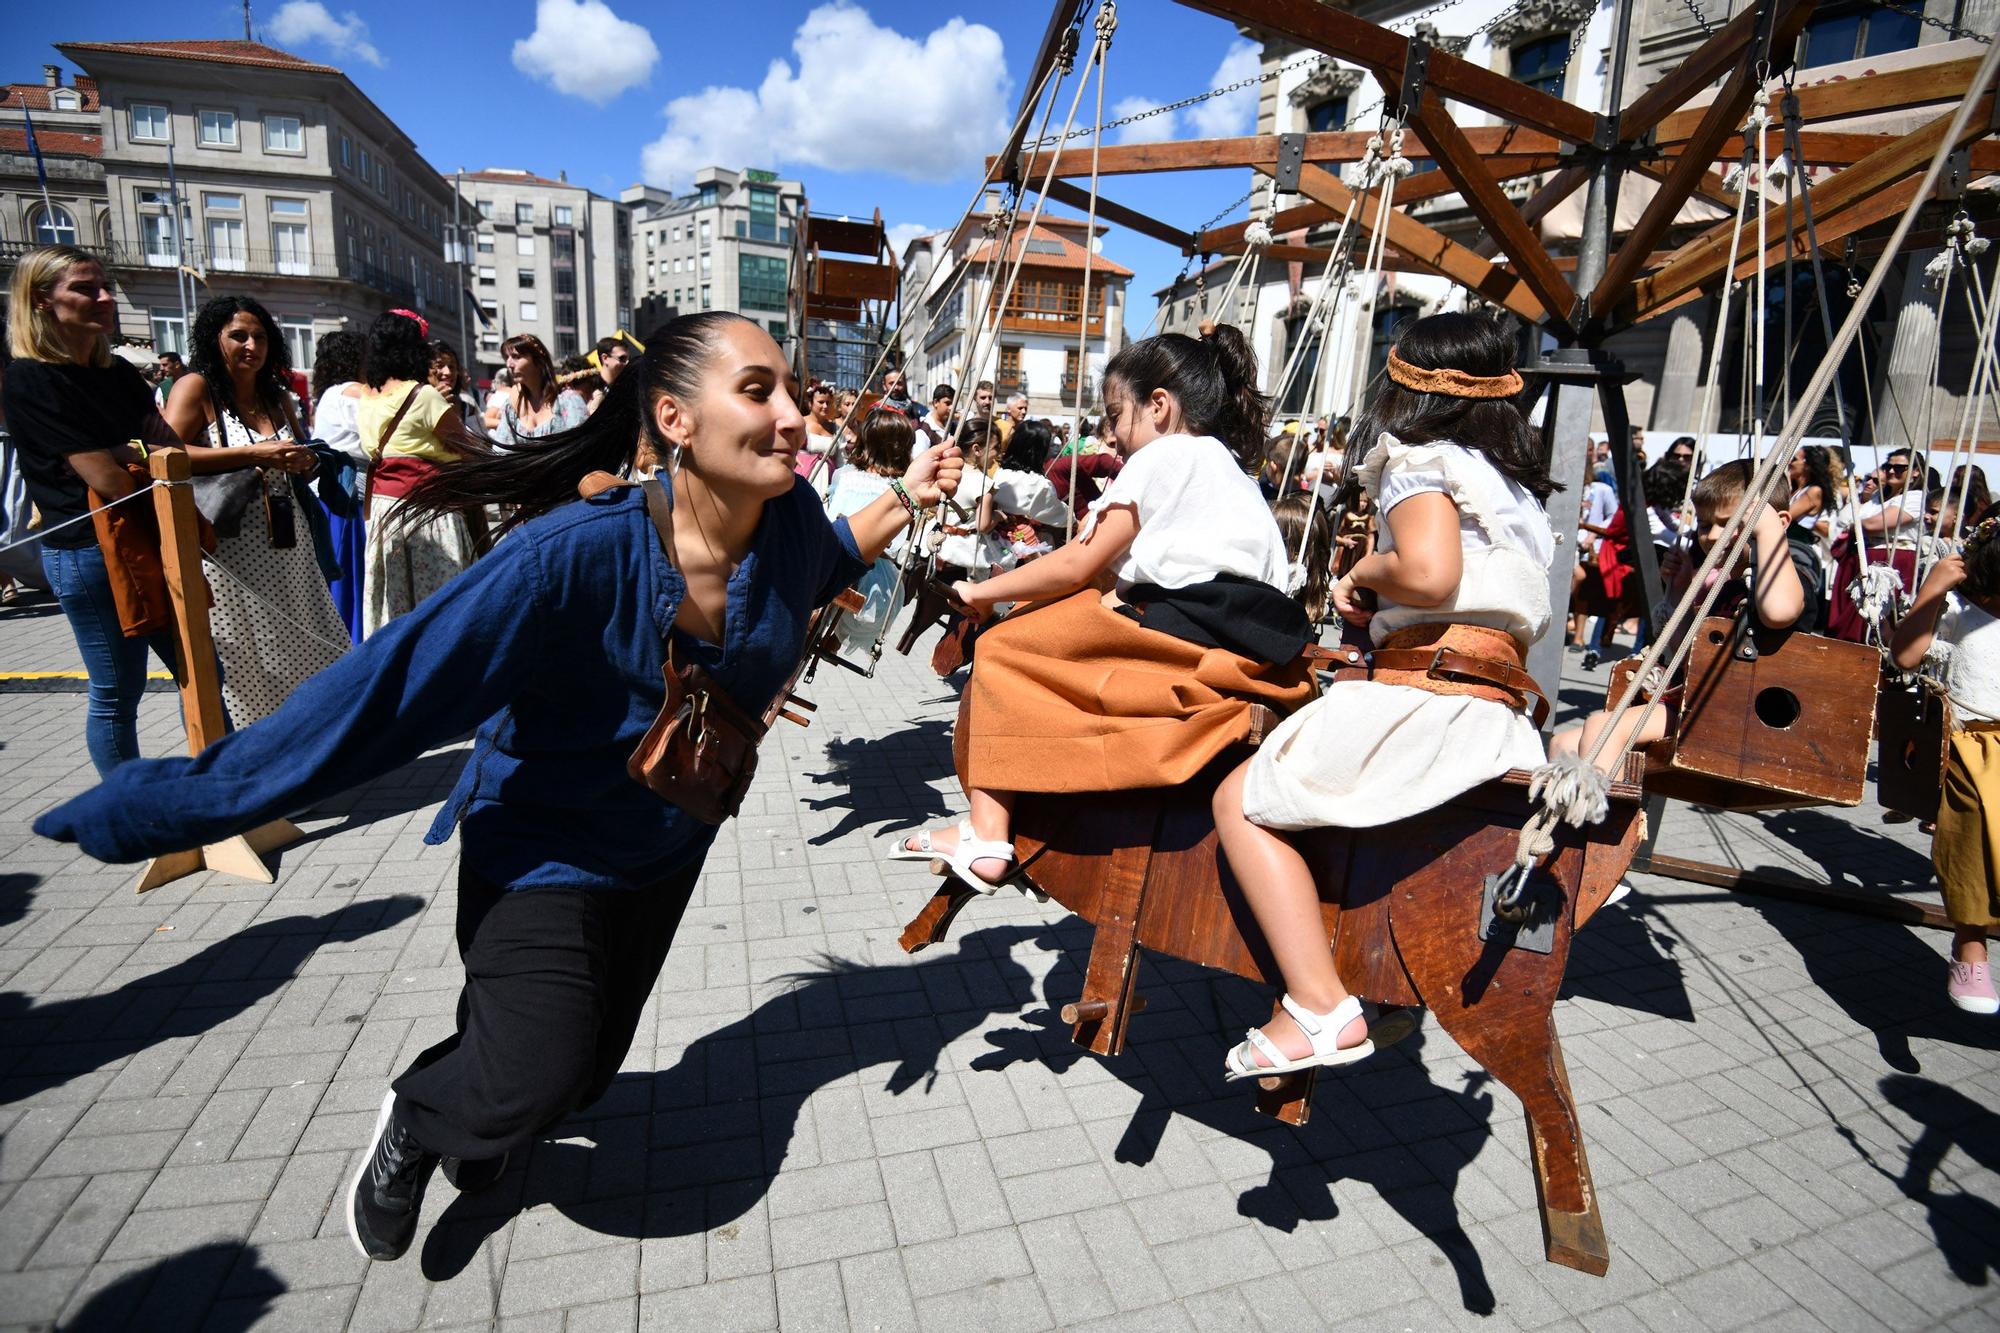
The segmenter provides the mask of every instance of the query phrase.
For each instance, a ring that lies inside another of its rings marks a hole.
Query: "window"
[[[1801,40],[1799,65],[1804,68],[1825,65],[1917,47],[1922,19],[1915,14],[1868,6],[1840,5],[1819,9],[1805,27]]]
[[[57,90],[51,94],[51,109],[58,111],[76,111],[80,109],[80,100],[77,94],[72,90]]]
[[[495,302],[482,299],[479,303],[479,309],[485,321],[489,323],[497,321],[500,315],[499,305]]]
[[[264,146],[267,151],[287,153],[302,153],[304,149],[301,118],[294,116],[277,116],[267,115],[264,119]]]
[[[1008,345],[1004,344],[999,347],[997,386],[1006,389],[1013,390],[1021,387],[1021,356],[1022,348],[1018,345]]]
[[[519,268],[517,272],[517,286],[524,290],[532,290],[536,284],[536,271],[532,268]]]
[[[787,262],[779,257],[745,253],[739,255],[739,309],[785,310],[787,306]]]
[[[705,253],[700,256],[701,272],[705,277],[712,272],[712,255]],[[774,261],[783,264],[783,260],[778,260]]]
[[[207,216],[208,260],[210,268],[223,271],[244,271],[248,260],[244,219],[240,216],[214,215]]]
[[[486,266],[480,266],[477,270],[477,280],[482,285],[491,285],[497,282],[497,272],[494,267]]]
[[[157,104],[133,103],[130,108],[130,135],[133,140],[164,142],[170,138],[170,127],[167,107]]]
[[[186,355],[186,329],[184,320],[179,312],[156,308],[148,312],[156,354],[171,351]]]
[[[300,199],[270,199],[272,246],[278,274],[304,276],[311,273],[309,213],[307,201]]]
[[[236,114],[230,111],[203,110],[198,113],[199,123],[199,144],[209,147],[236,147],[238,142]]]
[[[342,134],[339,141],[340,163],[343,168],[352,169],[352,142],[348,135]]]
[[[517,224],[532,224],[535,220],[533,203],[516,203],[515,210],[515,220]]]
[[[574,330],[576,323],[576,301],[572,298],[559,298],[555,301],[554,318],[556,326],[560,329]]]
[[[699,238],[701,243],[705,245],[712,242],[712,223],[708,220],[702,220],[699,225]]]
[[[372,174],[370,152],[364,147],[359,152],[359,174],[364,182],[368,181]]]
[[[563,268],[554,270],[552,277],[552,288],[558,296],[574,296],[576,292],[576,275],[574,269]]]
[[[1074,347],[1067,347],[1064,354],[1065,359],[1062,389],[1066,396],[1074,394],[1078,386],[1080,359],[1078,349]]]
[[[564,206],[558,205],[553,207],[553,224],[557,226],[573,226],[573,211],[571,206]]]
[[[386,164],[378,158],[376,165],[376,187],[379,192],[386,195],[388,190],[388,176]]]
[[[536,243],[533,235],[516,235],[516,256],[529,257],[536,255]]]
[[[769,331],[774,340],[782,345],[787,337],[787,322],[783,320],[770,320],[768,324]]]
[[[494,217],[494,202],[489,199],[481,199],[476,201],[476,207],[480,218],[490,220]]]
[[[1306,119],[1308,132],[1329,132],[1343,130],[1348,120],[1348,97],[1342,96],[1318,102],[1308,109]]]
[[[648,232],[646,235],[646,249],[650,255],[656,251],[658,234],[657,232]]]
[[[494,240],[492,235],[487,233],[477,233],[475,243],[475,252],[490,254],[494,252]]]
[[[147,265],[155,267],[172,267],[178,263],[179,248],[170,192],[162,190],[141,190],[138,194],[142,251]]]
[[[287,346],[293,368],[309,374],[313,366],[313,357],[315,342],[312,322],[308,319],[280,316],[277,321],[280,333]]]
[[[778,195],[775,189],[752,186],[749,191],[749,239],[774,242],[777,238],[777,215]]]
[[[704,310],[711,308],[711,289],[709,284],[702,284],[700,290],[700,296],[701,308]]]
[[[1566,66],[1568,62],[1571,38],[1569,34],[1555,33],[1514,47],[1511,54],[1510,76],[1517,81],[1557,97],[1563,96]]]
[[[79,242],[75,219],[69,210],[59,205],[42,205],[33,209],[31,219],[31,233],[37,245],[75,245]]]
[[[566,232],[557,232],[552,235],[552,256],[559,261],[574,261],[574,234]]]
[[[520,320],[524,322],[537,322],[539,317],[537,303],[533,301],[521,301],[518,308]]]

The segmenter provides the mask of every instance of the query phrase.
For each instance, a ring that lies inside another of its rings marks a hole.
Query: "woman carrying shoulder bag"
[[[73,631],[89,682],[86,718],[86,750],[101,777],[139,754],[135,719],[145,684],[149,646],[173,670],[178,656],[170,633],[127,639],[122,632],[108,568],[90,520],[90,496],[108,504],[131,495],[143,485],[126,468],[140,459],[130,442],[179,445],[179,439],[157,410],[150,387],[134,367],[111,356],[107,336],[116,326],[115,299],[98,260],[69,246],[32,249],[17,261],[10,287],[10,345],[14,358],[4,378],[4,412],[30,496],[43,517],[41,567]]]
[[[210,842],[379,775],[477,725],[470,761],[427,838],[435,844],[462,830],[456,934],[466,973],[456,1032],[418,1057],[394,1082],[345,1205],[350,1236],[367,1257],[394,1260],[411,1245],[428,1179],[440,1161],[461,1192],[493,1182],[510,1153],[606,1091],[623,1061],[720,822],[735,811],[723,793],[741,790],[760,725],[801,654],[812,612],[861,576],[921,508],[954,491],[961,466],[951,448],[925,450],[885,493],[850,516],[832,521],[792,466],[805,432],[782,351],[756,322],[719,310],[680,317],[664,327],[581,427],[437,471],[402,501],[416,518],[511,505],[511,531],[480,562],[305,685],[273,718],[214,743],[197,759],[141,762],[37,819],[36,831],[113,862]],[[662,713],[669,697],[691,699],[709,724],[747,716],[736,761],[708,774],[673,749],[679,712]],[[669,463],[642,488],[613,481],[643,444]]]

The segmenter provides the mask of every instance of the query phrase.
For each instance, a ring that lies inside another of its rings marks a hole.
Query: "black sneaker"
[[[439,1156],[423,1147],[397,1116],[394,1090],[386,1093],[369,1148],[353,1180],[347,1219],[350,1238],[364,1257],[375,1260],[396,1260],[406,1252],[413,1238],[429,1176],[439,1163]]]
[[[450,1184],[461,1194],[474,1194],[489,1188],[500,1180],[506,1170],[510,1156],[504,1153],[496,1157],[477,1159],[465,1159],[447,1156],[442,1159],[442,1172]]]

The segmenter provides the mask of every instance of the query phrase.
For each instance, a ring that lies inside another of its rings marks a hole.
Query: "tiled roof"
[[[1020,255],[1024,244],[1033,239],[1039,247],[1026,255],[1024,267],[1084,270],[1087,261],[1094,275],[1132,278],[1134,272],[1101,254],[1089,256],[1082,245],[1062,232],[1037,226],[1031,234],[1019,231],[1011,239],[1005,259],[1012,259]],[[983,238],[968,253],[966,263],[983,262],[994,257],[995,244]],[[1039,245],[1050,241],[1061,247],[1061,253],[1042,252]]]
[[[174,40],[168,41],[112,42],[72,42],[55,44],[63,52],[79,51],[139,55],[339,75],[340,69],[310,61],[262,43],[236,40]]]
[[[60,89],[51,87],[44,83],[17,83],[0,85],[0,90],[4,90],[4,98],[0,98],[0,110],[8,110],[25,105],[32,112],[52,110],[51,95],[58,91],[72,91],[79,94],[81,112],[97,112],[100,108],[99,94],[94,79],[79,76],[72,84]],[[73,114],[68,111],[56,114]]]
[[[100,135],[53,129],[38,126],[35,135],[37,146],[45,156],[64,156],[97,158],[101,156],[102,147]],[[0,151],[27,152],[26,129],[20,126],[0,126]]]
[[[587,188],[575,183],[543,177],[526,171],[509,169],[489,168],[478,171],[466,172],[463,177],[468,181],[488,181],[496,183],[523,184],[582,190]]]

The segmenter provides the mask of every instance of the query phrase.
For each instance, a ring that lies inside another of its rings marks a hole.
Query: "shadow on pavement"
[[[1940,1190],[1936,1184],[1948,1153],[1955,1147],[1987,1173],[2000,1171],[2000,1115],[1955,1090],[1926,1079],[1893,1074],[1882,1079],[1879,1087],[1887,1101],[1921,1124],[1921,1133],[1911,1146],[1903,1174],[1896,1182],[1905,1196],[1924,1206],[1939,1249],[1955,1277],[1966,1285],[1985,1287],[2000,1270],[2000,1207],[1965,1189]]]
[[[670,1070],[620,1076],[601,1102],[555,1129],[492,1190],[452,1200],[422,1243],[421,1270],[434,1282],[455,1277],[517,1213],[546,1204],[600,1234],[644,1238],[696,1235],[726,1226],[757,1205],[786,1164],[806,1100],[822,1088],[864,1074],[864,1083],[896,1097],[936,1082],[945,1046],[986,1024],[991,1015],[1025,1012],[1026,1026],[992,1031],[991,1050],[970,1063],[973,1077],[1032,1059],[1059,1075],[1089,1056],[1040,1000],[1032,976],[1009,953],[1022,944],[1075,956],[1088,951],[1089,927],[1072,919],[1054,927],[994,927],[964,934],[953,952],[934,951],[913,962],[873,968],[829,957],[819,970],[794,975],[795,988],[692,1043]],[[1334,1191],[1343,1181],[1367,1185],[1435,1242],[1454,1268],[1467,1310],[1489,1314],[1496,1300],[1453,1200],[1458,1174],[1489,1138],[1493,1104],[1484,1073],[1469,1074],[1465,1091],[1437,1087],[1422,1070],[1419,1035],[1378,1059],[1371,1075],[1323,1080],[1313,1121],[1298,1131],[1255,1112],[1249,1090],[1222,1084],[1223,1024],[1267,1017],[1271,1001],[1263,987],[1176,964],[1148,992],[1156,1001],[1140,1024],[1147,1032],[1103,1067],[1142,1096],[1113,1154],[1119,1163],[1151,1163],[1176,1114],[1270,1153],[1270,1177],[1240,1196],[1237,1212],[1281,1231],[1338,1214]],[[1174,994],[1206,983],[1216,998],[1208,1013],[1173,1005]],[[1398,1137],[1414,1125],[1424,1141],[1414,1146]],[[1214,1056],[1189,1062],[1189,1044]]]
[[[833,786],[835,795],[804,802],[812,810],[842,809],[846,812],[834,827],[808,840],[814,846],[828,845],[879,820],[878,836],[924,827],[932,821],[951,815],[951,807],[929,784],[952,777],[951,722],[934,718],[878,738],[834,739],[825,746],[828,771],[806,775],[815,786]]]
[[[0,928],[24,919],[32,899],[33,891],[42,881],[42,876],[21,872],[0,872]]]
[[[106,992],[39,1004],[20,992],[0,992],[0,1105],[16,1102],[133,1055],[166,1038],[198,1035],[238,1015],[291,981],[308,958],[324,945],[353,942],[415,916],[425,904],[414,895],[347,904],[321,916],[294,916],[259,923],[209,945],[186,959]]]
[[[1620,902],[1601,908],[1575,936],[1560,996],[1583,998],[1683,1022],[1694,1022],[1692,1002],[1685,985],[1682,963],[1674,956],[1681,941],[1662,927],[1663,917],[1657,905],[1636,891]]]
[[[155,1333],[200,1329],[207,1333],[239,1333],[260,1325],[274,1298],[287,1290],[283,1279],[261,1262],[255,1249],[239,1241],[209,1243],[133,1270],[94,1294],[74,1317],[61,1323],[65,1333],[108,1333],[113,1330],[143,1329]]]

